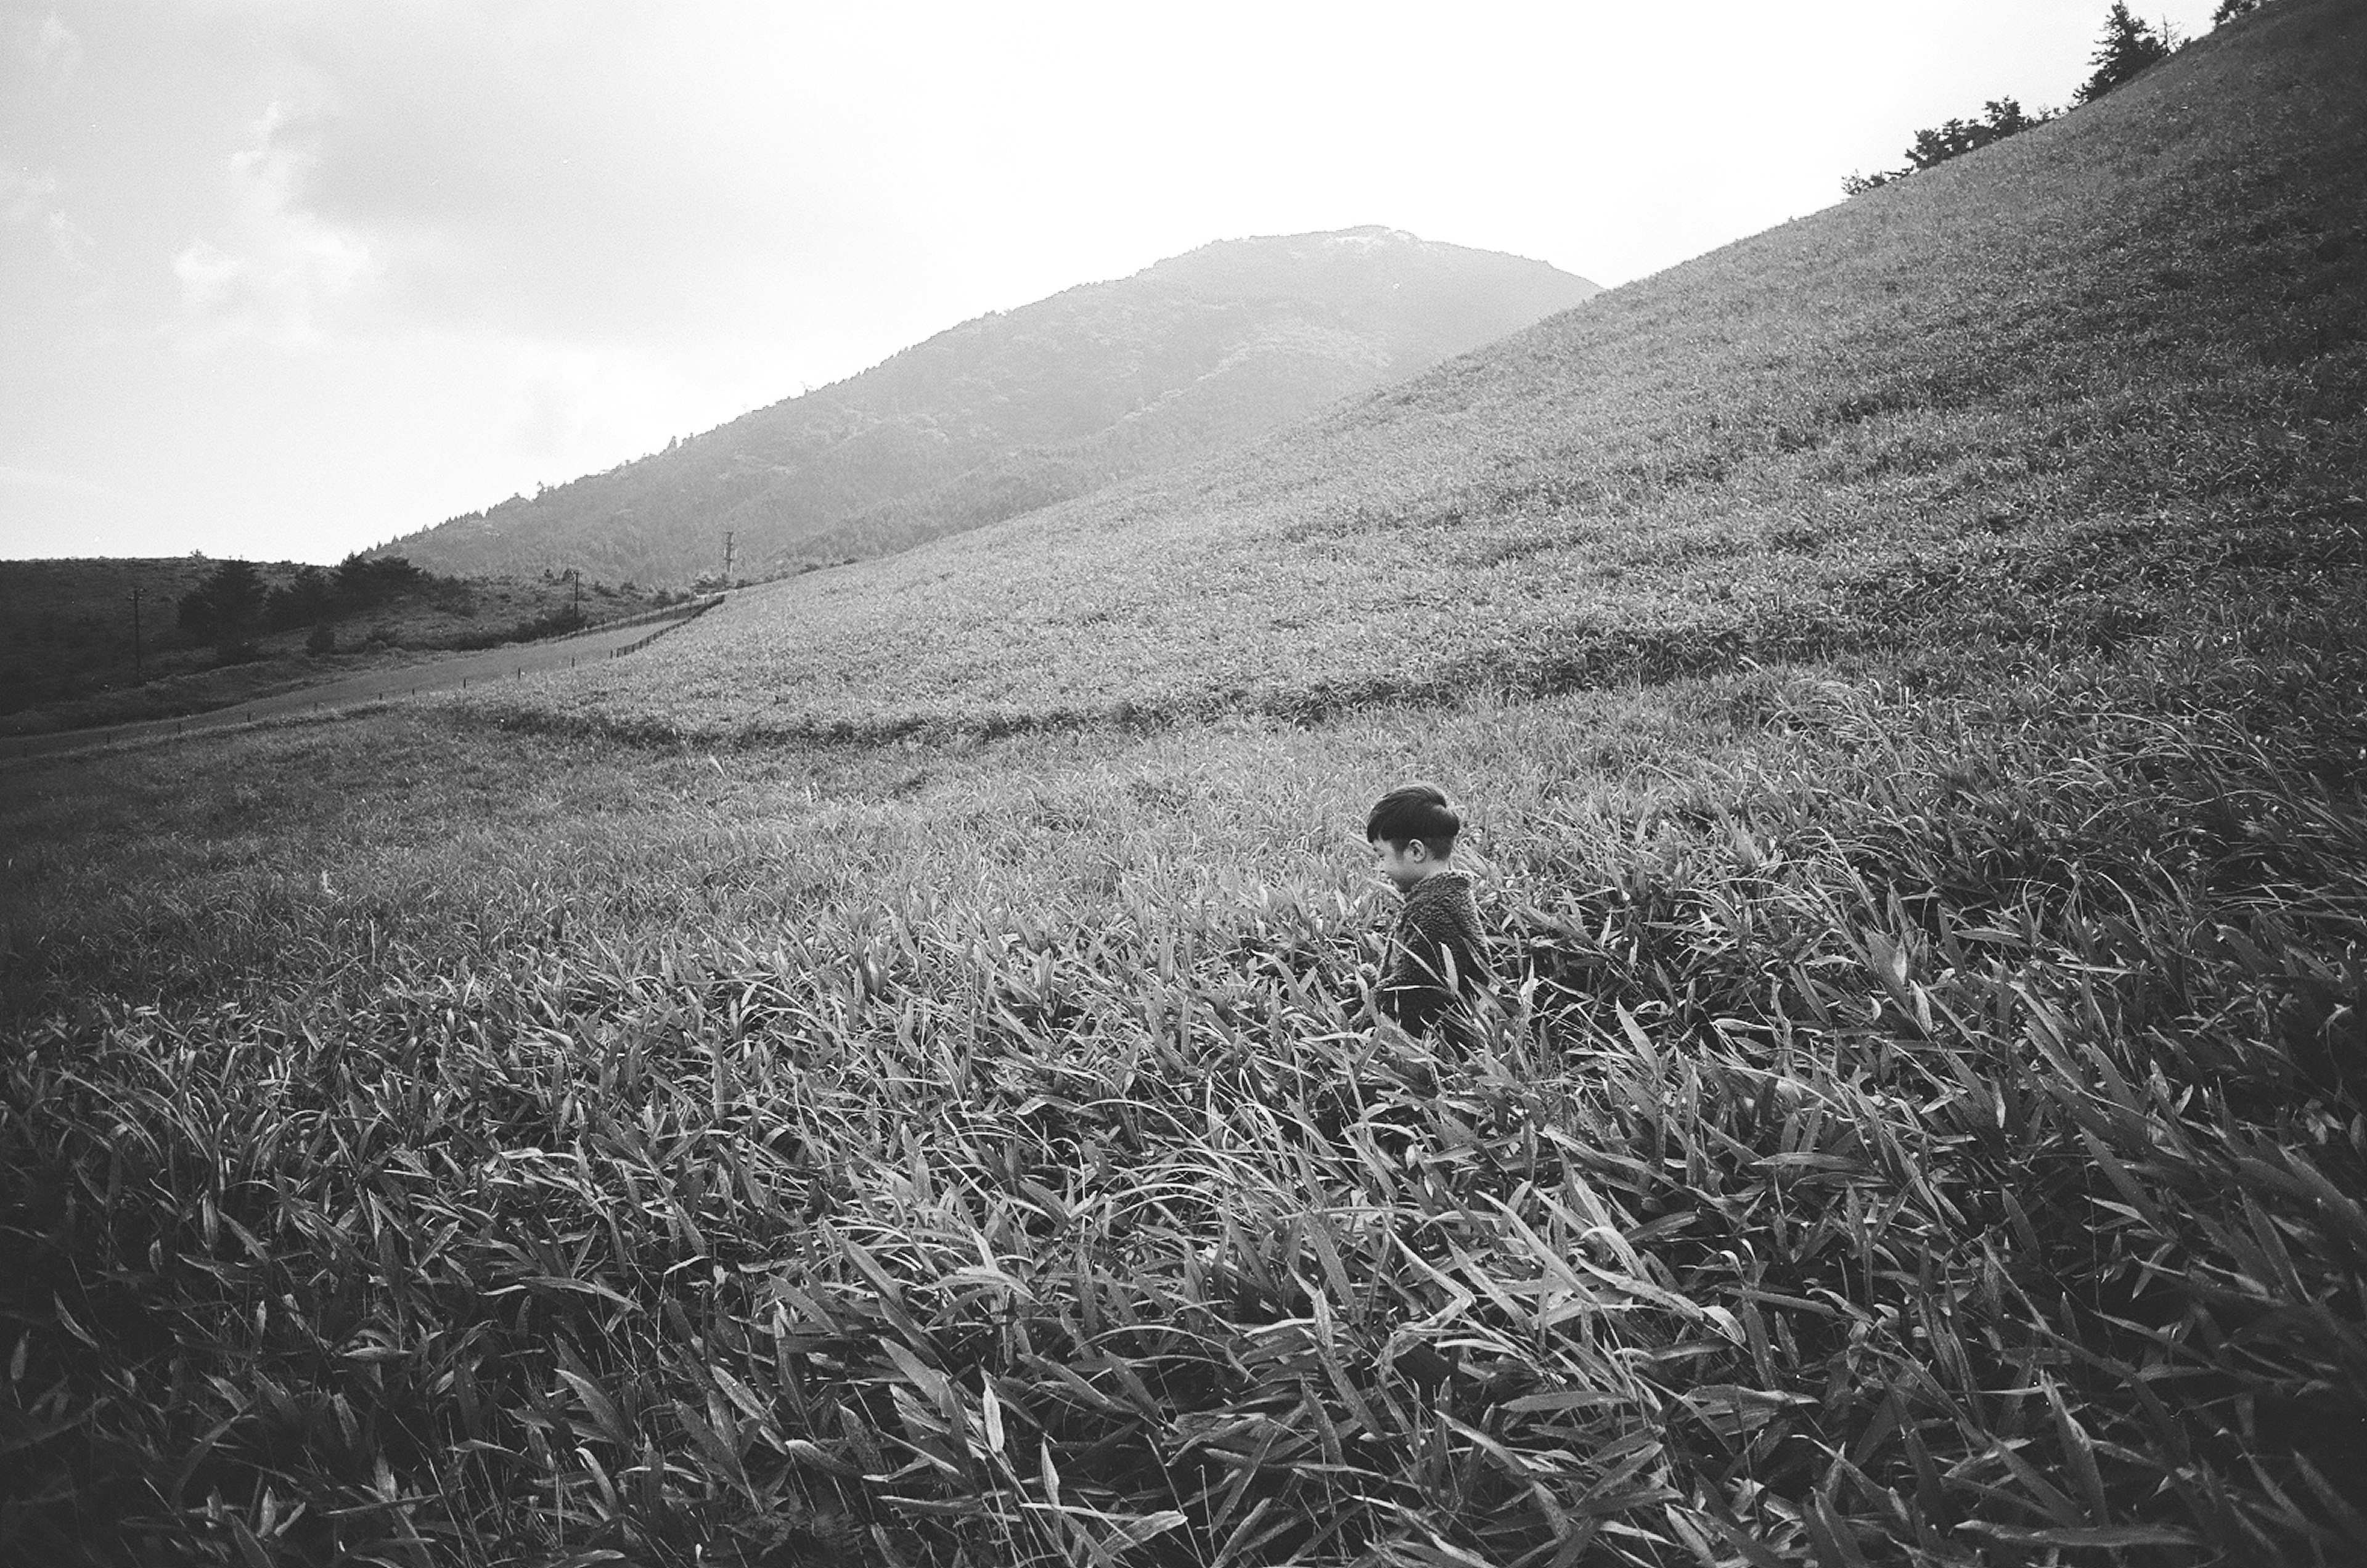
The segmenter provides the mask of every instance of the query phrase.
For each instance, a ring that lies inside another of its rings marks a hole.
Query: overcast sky
[[[946,326],[1224,238],[1385,224],[1439,240],[1520,254],[1613,286],[1833,202],[1844,174],[1896,164],[1911,131],[2011,93],[2028,107],[2066,102],[2085,70],[2107,0],[1721,0],[1394,7],[1373,4],[817,5],[681,0],[0,0],[0,556],[210,554],[320,560],[636,456],[807,387],[845,377]],[[2212,0],[2138,8],[2200,33]]]

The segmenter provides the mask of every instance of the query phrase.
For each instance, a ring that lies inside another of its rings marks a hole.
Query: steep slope
[[[1540,263],[1374,229],[1217,243],[1116,281],[1088,285],[948,330],[852,378],[755,412],[651,457],[419,532],[386,547],[436,570],[473,571],[579,565],[605,575],[664,581],[718,569],[724,529],[736,532],[740,570],[760,573],[878,553],[1085,493],[1113,479],[1226,450],[1345,396],[1391,382],[1589,298],[1597,286]]]
[[[1949,639],[1966,628],[2058,643],[2104,642],[2197,615],[2246,581],[2282,596],[2357,592],[2367,375],[2367,14],[2355,5],[2284,0],[2056,123],[1672,269],[1229,458],[1154,478],[890,559],[752,592],[645,662],[516,697],[518,717],[662,734],[853,736],[943,725],[993,728],[1248,707],[1300,716],[1358,700],[1623,682],[1761,657]]]

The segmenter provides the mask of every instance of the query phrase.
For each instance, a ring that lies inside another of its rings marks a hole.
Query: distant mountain
[[[2185,626],[2242,660],[2258,615],[2352,616],[2367,570],[2367,6],[2355,0],[2277,0],[2056,120],[1671,268],[1228,454],[895,555],[751,591],[642,656],[496,701],[629,736],[828,739],[1199,719],[1241,709],[1303,720],[1351,708],[1623,684],[1761,662],[1915,648],[1940,671],[1963,642],[2023,641],[2037,665]]]
[[[1087,285],[944,332],[847,380],[756,411],[660,454],[402,537],[384,548],[439,572],[531,571],[575,565],[599,576],[660,583],[719,570],[724,530],[735,533],[740,573],[753,576],[884,553],[1087,493],[1112,480],[1229,450],[1341,399],[1395,382],[1591,298],[1599,286],[1543,263],[1371,227],[1336,232],[1217,242],[1118,280]]]

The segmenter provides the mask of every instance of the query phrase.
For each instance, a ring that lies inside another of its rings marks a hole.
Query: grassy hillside
[[[1366,698],[1544,690],[1884,642],[1905,613],[1941,630],[1991,627],[2047,645],[2109,638],[2204,612],[2229,574],[2357,560],[2367,524],[2367,73],[2354,10],[2291,6],[2198,41],[2169,67],[2057,123],[1672,269],[1229,460],[1133,484],[859,570],[821,574],[746,596],[630,672],[593,672],[517,704],[518,720],[755,739],[1249,708],[1297,716]]]
[[[948,330],[852,378],[751,413],[651,457],[402,537],[387,547],[439,570],[522,570],[573,565],[663,583],[719,570],[724,530],[737,533],[738,570],[754,577],[877,554],[1001,519],[1093,490],[1111,480],[1235,447],[1340,398],[1387,384],[1588,298],[1597,288],[1545,264],[1371,229],[1217,243],[1116,281],[1088,285]]]
[[[309,625],[257,636],[244,656],[231,660],[178,625],[178,602],[204,583],[217,563],[195,557],[0,561],[0,735],[38,733],[200,712],[431,652],[492,646],[547,635],[581,615],[588,625],[648,610],[660,597],[635,587],[586,582],[579,597],[572,582],[523,579],[436,580],[359,604],[335,604],[323,618],[332,646],[313,652]],[[284,561],[258,566],[268,589],[286,589],[306,567]],[[142,592],[139,660],[134,658],[130,592]]]
[[[1198,724],[1070,723],[1031,678],[1041,538],[928,552],[1005,625],[899,561],[815,576],[880,611],[933,594],[950,636],[900,649],[929,684],[843,694],[802,619],[776,616],[772,716],[558,683],[529,707],[413,709],[0,771],[0,1560],[131,1562],[1455,1564],[2343,1565],[2367,1558],[2367,649],[2339,443],[2355,440],[2356,236],[2346,164],[2365,22],[2352,3],[2281,0],[2096,107],[1826,219],[1920,259],[1800,341],[1687,304],[1680,277],[1603,297],[1625,326],[1555,373],[1568,321],[1138,505],[1145,551],[1074,636],[1105,639],[1108,678],[1076,717],[1201,713]],[[1356,837],[1372,797],[1421,773],[1471,799],[1486,917],[1515,995],[1481,1046],[1446,1052],[1373,1025],[1364,1009],[1387,912]],[[1192,664],[1147,676],[1128,638],[1179,596],[1216,621],[1279,591],[1179,542],[1159,508],[1233,494],[1201,522],[1297,578],[1314,610],[1230,691]],[[1534,525],[1538,643],[1411,685],[1460,623],[1361,600],[1367,574],[1420,547],[1465,615],[1511,593],[1483,554]],[[2009,215],[2083,181],[2087,244],[2190,256],[2208,309],[2169,314]],[[1402,448],[1447,466],[1350,535],[1290,536],[1288,496],[1378,496],[1367,476],[1289,465]],[[2203,242],[2238,220],[2169,193],[2231,180],[2261,194],[2246,303]],[[1794,627],[1739,665],[1716,581]],[[1400,658],[1352,705],[1336,613]],[[1734,410],[1825,410],[1790,449]],[[1935,474],[2016,500],[1987,524]],[[745,745],[767,726],[855,737]],[[1096,509],[1054,521],[1090,550]],[[1520,500],[1562,472],[1561,511]],[[1999,278],[1995,310],[1947,281]]]

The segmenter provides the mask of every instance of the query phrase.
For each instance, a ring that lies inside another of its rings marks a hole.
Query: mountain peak
[[[1217,241],[1116,280],[1079,286],[1033,304],[973,319],[903,350],[856,377],[756,411],[651,457],[419,532],[384,547],[439,571],[529,570],[574,567],[653,584],[689,579],[719,567],[723,532],[733,532],[737,569],[754,576],[878,554],[1067,500],[1126,477],[1210,457],[1275,431],[1341,398],[1373,390],[1587,299],[1598,287],[1539,262],[1425,240],[1373,224],[1344,231]]]

